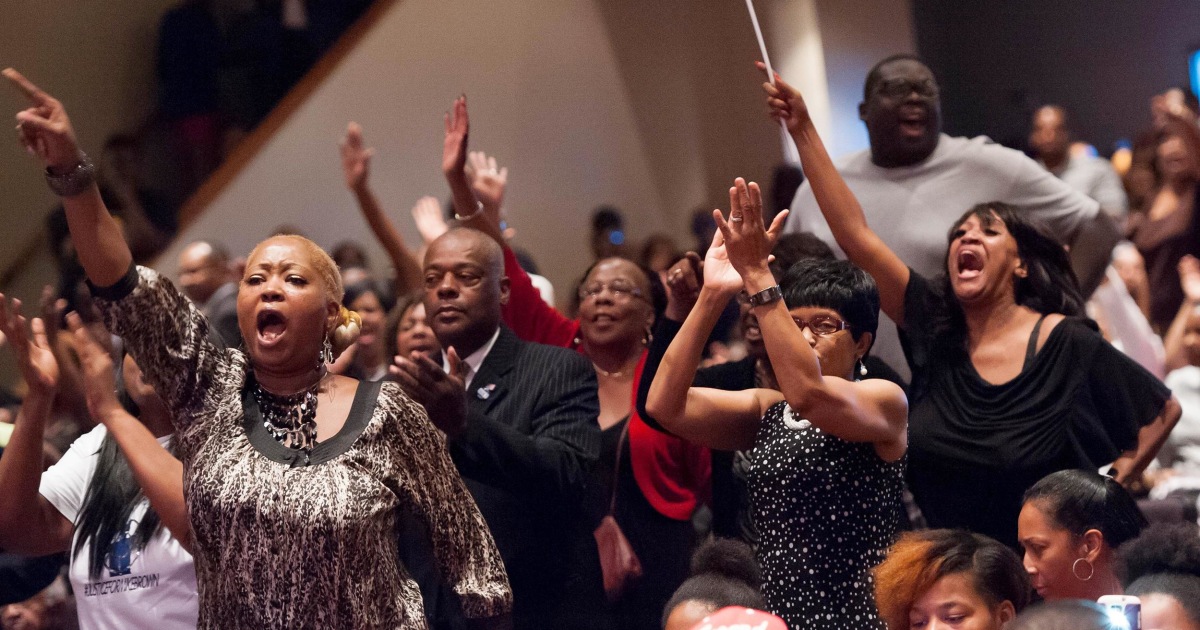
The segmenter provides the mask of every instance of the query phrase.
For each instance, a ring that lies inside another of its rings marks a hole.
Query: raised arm
[[[506,244],[500,225],[500,210],[506,185],[507,169],[497,169],[495,159],[490,160],[481,153],[474,155],[469,150],[469,121],[465,95],[455,100],[452,111],[445,116],[445,132],[442,165],[443,172],[451,189],[456,218],[462,226],[482,231],[502,246]]]
[[[498,228],[498,207],[492,209],[496,213],[494,222],[487,220],[484,203],[476,197],[468,171],[469,141],[469,120],[465,94],[454,101],[451,111],[446,114],[444,120],[445,131],[442,164],[443,173],[451,190],[455,215],[462,225],[483,231],[503,246],[504,240]]]
[[[113,437],[129,465],[135,479],[162,522],[185,549],[191,551],[191,530],[183,493],[183,464],[162,446],[143,422],[129,414],[116,399],[112,356],[83,325],[79,317],[71,313],[68,320],[79,351],[88,410],[96,421],[102,423]]]
[[[719,230],[705,257],[703,284],[696,302],[659,363],[646,397],[645,409],[663,429],[692,442],[720,450],[744,450],[753,446],[762,415],[769,406],[783,397],[777,392],[764,390],[725,391],[691,386],[699,365],[706,340],[729,300],[741,290],[743,282],[729,262],[722,236]]]
[[[16,114],[19,139],[26,149],[46,167],[48,180],[58,182],[74,247],[89,280],[98,287],[115,285],[131,267],[132,257],[119,225],[105,207],[96,184],[94,165],[80,152],[71,123],[62,104],[29,81],[13,68],[3,70],[3,76],[24,93],[31,106]]]
[[[820,429],[848,441],[874,443],[881,455],[893,459],[901,456],[906,448],[907,401],[901,389],[893,383],[879,379],[859,382],[852,381],[839,374],[825,375],[813,345],[793,321],[786,304],[780,298],[771,302],[755,306],[754,310],[777,381],[789,406]],[[770,252],[782,229],[786,211],[777,216],[769,229],[764,229],[761,193],[757,184],[738,178],[729,192],[731,208],[729,221],[714,211],[714,218],[723,237],[729,262],[743,279],[746,291],[752,296],[777,285],[768,265]],[[859,359],[865,354],[871,341],[870,337],[859,337]]]
[[[352,193],[372,231],[387,252],[395,270],[394,287],[397,295],[403,295],[420,287],[422,275],[420,263],[405,243],[397,227],[386,215],[369,185],[370,161],[374,154],[374,149],[365,147],[361,127],[354,121],[348,124],[346,135],[339,147],[346,185]]]
[[[7,337],[29,391],[17,415],[12,433],[0,461],[0,548],[28,555],[45,555],[66,550],[70,547],[74,525],[38,492],[43,468],[43,443],[45,426],[58,385],[58,366],[50,349],[42,319],[33,319],[31,340],[27,334],[25,318],[20,314],[20,302],[15,300],[10,304],[7,298],[0,294],[0,331]]]
[[[1178,262],[1178,271],[1184,294],[1184,299],[1177,314],[1165,335],[1164,342],[1166,373],[1189,364],[1183,342],[1188,322],[1193,312],[1200,308],[1200,261],[1188,254]]]
[[[815,197],[836,241],[850,260],[868,272],[875,280],[880,294],[882,310],[899,326],[903,327],[904,296],[908,284],[910,271],[904,263],[868,225],[861,206],[835,167],[816,130],[801,94],[776,74],[774,84],[763,83],[772,117],[783,121],[797,146],[805,175],[808,179]]]

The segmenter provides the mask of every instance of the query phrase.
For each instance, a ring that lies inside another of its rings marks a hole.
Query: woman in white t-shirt
[[[33,319],[31,339],[17,302],[10,303],[0,294],[0,329],[8,338],[29,390],[0,463],[0,549],[37,556],[69,551],[71,577],[81,628],[148,627],[170,630],[196,627],[198,603],[192,558],[186,549],[188,525],[182,494],[182,465],[168,452],[170,424],[165,407],[153,389],[144,383],[135,362],[125,356],[119,378],[114,378],[113,359],[74,314],[69,317],[81,363],[89,411],[100,426],[79,438],[58,463],[42,473],[42,440],[50,406],[58,386],[59,368],[48,342],[44,322]]]

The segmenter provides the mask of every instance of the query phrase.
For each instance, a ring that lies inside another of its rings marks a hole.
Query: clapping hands
[[[725,265],[731,267],[747,286],[745,288],[753,293],[758,287],[749,287],[750,278],[769,275],[768,263],[771,259],[771,252],[781,234],[788,213],[785,209],[775,217],[770,227],[766,228],[763,221],[761,191],[755,182],[747,184],[743,178],[737,178],[729,191],[731,209],[727,221],[720,210],[715,210],[713,215],[718,228],[710,254],[718,264],[717,269]],[[708,277],[713,270],[706,257],[705,268],[705,283],[708,287]]]
[[[450,347],[446,353],[450,371],[443,371],[442,366],[425,354],[415,351],[408,357],[396,356],[388,373],[412,399],[425,408],[430,420],[451,439],[460,435],[466,426],[466,404],[465,381],[469,366],[459,358],[455,349]]]

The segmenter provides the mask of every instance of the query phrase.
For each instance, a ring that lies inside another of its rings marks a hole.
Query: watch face
[[[749,304],[752,306],[757,306],[772,302],[782,297],[782,293],[780,287],[776,285],[763,290],[749,297]]]

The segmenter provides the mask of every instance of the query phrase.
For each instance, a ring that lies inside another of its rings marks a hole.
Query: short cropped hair
[[[786,271],[780,283],[785,303],[789,309],[808,306],[827,308],[838,312],[848,323],[853,337],[856,341],[865,333],[875,334],[878,326],[880,299],[875,281],[868,273],[852,263],[842,260],[807,259],[799,261]]]

